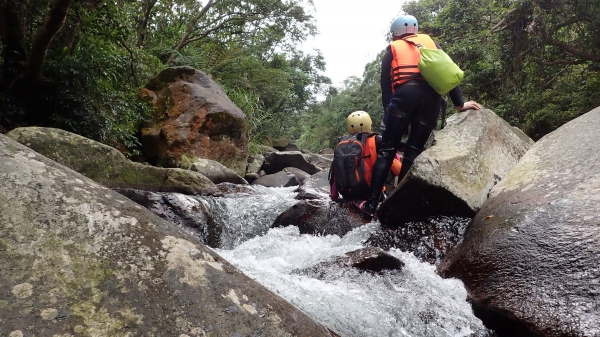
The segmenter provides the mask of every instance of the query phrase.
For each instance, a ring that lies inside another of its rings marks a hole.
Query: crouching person
[[[341,137],[334,149],[334,156],[329,175],[330,191],[331,200],[339,201],[340,194],[343,202],[349,202],[359,213],[363,217],[370,220],[372,215],[361,211],[361,204],[368,198],[372,170],[381,142],[381,137],[371,130],[372,122],[369,114],[363,111],[357,111],[350,114],[347,118],[348,135]],[[390,170],[393,175],[398,176],[401,170],[401,162],[397,153]],[[382,192],[386,191],[384,186]],[[382,197],[386,195],[382,193]]]

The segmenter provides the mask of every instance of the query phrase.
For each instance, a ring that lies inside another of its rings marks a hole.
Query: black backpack
[[[372,168],[367,166],[364,159],[370,157],[370,150],[366,143],[368,138],[373,134],[356,133],[356,134],[341,137],[334,149],[334,153],[332,165],[330,172],[330,181],[335,180],[337,189],[344,199],[348,200],[365,198],[368,193],[370,183],[366,179],[366,173],[371,171]]]

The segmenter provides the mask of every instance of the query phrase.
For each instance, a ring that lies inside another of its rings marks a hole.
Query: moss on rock
[[[163,168],[132,162],[116,149],[100,143],[60,129],[33,127],[13,129],[7,136],[60,163],[72,169],[105,186],[112,188],[131,188],[143,190],[162,192],[177,192],[191,194],[214,188],[214,184],[207,178],[199,173],[181,169]]]

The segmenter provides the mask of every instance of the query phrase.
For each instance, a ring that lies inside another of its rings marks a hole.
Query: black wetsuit
[[[397,151],[401,145],[401,140],[410,125],[410,131],[403,156],[402,167],[399,177],[400,181],[407,173],[416,157],[421,153],[432,131],[436,126],[442,103],[442,97],[424,80],[411,80],[396,86],[392,92],[390,71],[393,58],[392,52],[389,47],[382,61],[381,78],[382,102],[385,113],[382,125],[382,140],[381,145],[378,149],[378,157],[373,167],[369,201],[370,206],[374,209],[380,194]],[[459,85],[448,93],[455,106],[463,106],[462,92]]]

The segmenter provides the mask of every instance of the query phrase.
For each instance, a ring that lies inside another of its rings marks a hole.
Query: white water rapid
[[[488,336],[489,332],[473,314],[471,307],[466,301],[467,294],[461,281],[454,279],[444,279],[436,274],[434,266],[421,262],[410,253],[394,249],[389,252],[403,261],[405,265],[401,271],[390,271],[379,274],[366,273],[350,268],[332,267],[310,273],[305,270],[338,255],[365,247],[363,243],[380,225],[374,222],[359,228],[342,237],[300,235],[297,227],[291,226],[283,228],[268,229],[277,215],[296,203],[294,188],[257,188],[259,195],[240,194],[226,198],[206,198],[218,211],[224,230],[231,236],[229,242],[232,249],[214,249],[217,253],[240,269],[246,274],[299,308],[315,320],[344,337],[419,336]]]

